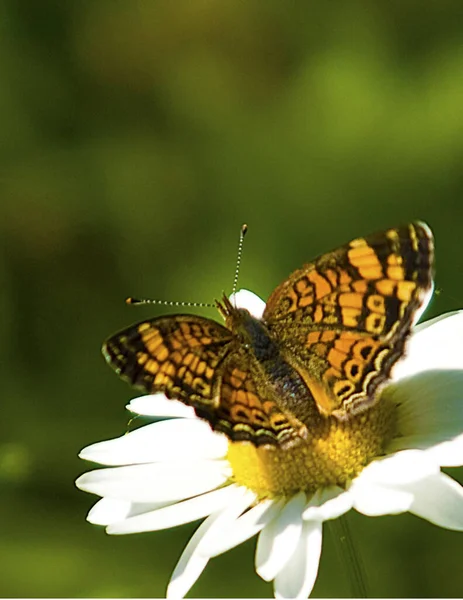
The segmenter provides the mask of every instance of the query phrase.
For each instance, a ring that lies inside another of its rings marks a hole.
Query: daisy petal
[[[353,497],[351,493],[347,492],[336,486],[329,487],[318,490],[311,499],[303,513],[303,520],[316,520],[322,522],[328,520],[337,518],[351,509],[353,504]]]
[[[463,531],[463,487],[450,477],[443,473],[439,473],[413,485],[413,489],[415,492],[415,497],[410,510],[410,512],[438,526],[459,531]]]
[[[166,502],[180,500],[206,492],[216,488],[226,482],[230,474],[230,468],[226,461],[195,461],[197,462],[167,463],[156,463],[144,465],[135,465],[94,470],[83,475],[76,481],[76,486],[85,491],[99,495],[136,502]]]
[[[167,502],[137,503],[105,497],[98,501],[94,507],[88,513],[87,520],[93,524],[107,526],[135,516],[151,512],[172,504],[173,503]]]
[[[304,493],[300,492],[288,501],[277,517],[272,520],[261,532],[258,539],[256,554],[256,571],[264,580],[268,581],[273,580],[283,567],[287,564],[294,552],[299,541],[303,525],[302,516],[302,512],[306,501],[306,497]]]
[[[427,455],[420,450],[406,450],[374,461],[365,467],[359,476],[355,481],[368,482],[394,486],[408,483],[419,480],[439,472],[439,467],[431,461]]]
[[[322,522],[312,521],[304,524],[297,548],[289,562],[277,575],[274,582],[274,591],[276,599],[306,599],[311,592],[317,576],[322,545]]]
[[[197,529],[185,548],[176,566],[172,575],[171,580],[167,588],[166,597],[167,600],[172,599],[183,598],[197,580],[208,563],[209,558],[196,552],[198,545],[206,534],[207,534],[219,517],[221,513],[215,513],[207,518]]]
[[[421,373],[389,386],[384,392],[397,406],[401,436],[393,439],[387,448],[390,453],[406,448],[418,448],[426,450],[426,454],[435,458],[437,464],[444,466],[458,466],[463,464],[463,454],[460,441],[453,447],[449,444],[436,449],[437,444],[451,442],[461,435],[463,418],[463,404],[461,400],[461,391],[463,387],[463,370],[437,370]]]
[[[221,458],[226,455],[228,445],[226,436],[214,434],[207,423],[198,419],[172,419],[144,426],[118,438],[93,444],[83,449],[79,456],[84,459],[106,465],[125,465],[174,460],[210,459]]]
[[[142,416],[165,417],[173,417],[196,418],[195,412],[193,408],[186,405],[177,400],[169,399],[161,392],[156,394],[148,395],[133,399],[127,406],[127,409]]]
[[[131,506],[131,502],[129,501],[110,498],[102,498],[92,507],[87,516],[88,521],[93,524],[106,526],[113,522],[124,519],[126,518],[130,511]]]
[[[393,381],[424,371],[440,369],[463,369],[463,311],[456,311],[424,323],[415,328],[407,346],[406,358],[396,364],[392,372]]]
[[[196,531],[183,552],[173,572],[167,591],[167,598],[183,598],[196,581],[204,569],[209,559],[206,553],[202,550],[210,537],[217,537],[224,528],[238,517],[256,498],[255,494],[244,488],[235,488],[236,497],[230,500],[228,507],[221,511],[214,513],[205,520]]]
[[[139,515],[111,525],[107,527],[107,533],[112,534],[125,534],[166,529],[187,523],[208,516],[214,512],[225,507],[235,498],[237,485],[230,485],[200,496],[161,508],[152,512]]]
[[[221,536],[210,540],[203,550],[207,555],[211,557],[219,555],[240,544],[258,533],[279,513],[283,504],[282,500],[278,501],[267,499],[260,502],[243,515],[230,524],[229,528],[225,531],[221,532]]]
[[[350,489],[354,499],[353,506],[357,511],[367,516],[377,516],[389,514],[398,514],[408,511],[413,503],[414,497],[412,492],[388,488],[387,487],[368,483],[360,484],[354,482]]]
[[[243,289],[230,296],[230,301],[238,308],[243,308],[249,311],[251,315],[258,319],[261,319],[266,306],[265,302],[254,293],[244,289]]]
[[[455,467],[463,465],[463,435],[460,435],[449,441],[443,442],[432,447],[427,450],[426,451],[434,462],[444,467]]]

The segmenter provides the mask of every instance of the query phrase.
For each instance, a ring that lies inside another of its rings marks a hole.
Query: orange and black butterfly
[[[244,309],[235,307],[225,296],[215,304],[225,321],[224,325],[205,317],[183,314],[160,317],[138,323],[109,338],[103,346],[104,358],[122,379],[148,393],[160,392],[193,407],[198,416],[208,421],[213,429],[225,433],[232,441],[248,441],[256,445],[278,445],[285,448],[306,436],[314,410],[321,416],[346,419],[372,406],[377,400],[380,387],[388,381],[393,366],[403,355],[411,329],[432,290],[433,240],[431,230],[424,223],[415,223],[356,239],[336,250],[323,255],[294,272],[273,291],[259,320]]]

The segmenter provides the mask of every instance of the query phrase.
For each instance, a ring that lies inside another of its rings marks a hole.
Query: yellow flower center
[[[256,492],[260,498],[292,495],[302,490],[311,495],[318,489],[334,485],[344,488],[371,460],[384,454],[385,447],[394,434],[396,426],[396,406],[383,394],[380,402],[364,412],[344,421],[340,421],[334,417],[314,416],[308,430],[308,438],[285,449],[267,446],[256,447],[248,442],[229,442],[228,459],[232,468],[234,481]]]

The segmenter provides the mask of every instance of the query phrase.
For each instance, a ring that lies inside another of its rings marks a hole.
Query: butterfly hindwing
[[[251,441],[255,446],[280,444],[282,446],[289,445],[298,439],[305,431],[304,425],[291,415],[285,412],[274,398],[270,389],[259,383],[259,377],[255,378],[260,369],[243,351],[238,348],[225,359],[220,371],[220,401],[216,413],[217,420],[213,427],[225,433],[234,441]]]

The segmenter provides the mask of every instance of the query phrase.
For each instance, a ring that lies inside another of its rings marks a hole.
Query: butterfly
[[[307,435],[314,413],[324,418],[349,419],[378,402],[380,389],[390,378],[392,367],[403,356],[412,328],[433,290],[433,235],[425,223],[416,222],[355,240],[306,264],[283,281],[270,295],[261,319],[254,317],[245,308],[237,308],[225,295],[215,303],[225,323],[194,315],[182,314],[163,316],[140,322],[112,336],[104,343],[102,351],[107,362],[123,380],[148,393],[160,392],[193,407],[198,417],[206,420],[214,430],[225,433],[233,442],[246,441],[258,446],[288,447],[303,440]]]

